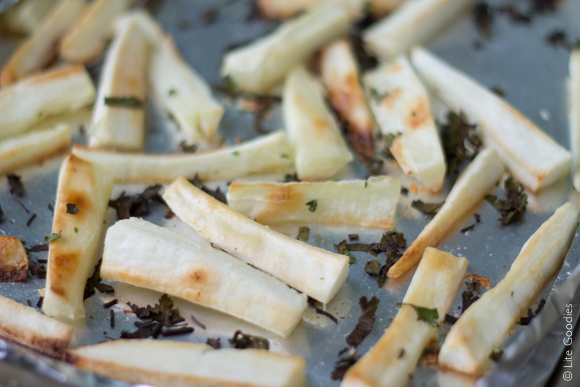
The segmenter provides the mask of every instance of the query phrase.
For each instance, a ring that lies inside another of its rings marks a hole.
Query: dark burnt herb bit
[[[374,276],[378,276],[380,273],[381,265],[381,261],[378,257],[373,260],[368,261],[365,265],[365,272],[369,274]]]
[[[160,194],[162,187],[161,185],[154,185],[146,188],[142,193],[130,196],[126,196],[124,191],[116,200],[110,200],[108,206],[116,209],[117,215],[120,220],[127,219],[133,216],[147,216],[150,212],[150,205],[154,202],[165,204],[165,203]]]
[[[218,14],[218,9],[208,9],[208,10],[204,12],[202,18],[204,22],[208,25],[212,24],[217,20]]]
[[[446,314],[443,322],[450,325],[454,325],[457,321],[458,319],[459,318],[450,314]]]
[[[473,8],[473,15],[475,24],[479,31],[479,32],[488,37],[491,35],[491,30],[493,19],[493,9],[486,1],[480,1],[482,2],[477,2]]]
[[[234,348],[239,349],[255,348],[256,349],[269,349],[269,343],[268,339],[262,337],[241,333],[243,331],[237,330],[232,338],[228,340],[229,342]]]
[[[357,347],[368,335],[372,330],[376,318],[375,315],[380,300],[374,295],[369,302],[366,297],[363,296],[359,301],[360,308],[362,313],[353,331],[346,337],[346,341],[350,346]]]
[[[172,328],[162,330],[161,334],[164,336],[172,336],[186,334],[192,333],[194,332],[194,328],[190,326],[184,326],[180,327]]]
[[[460,230],[460,232],[465,234],[466,233],[470,231],[474,230],[475,226],[475,223],[471,225],[464,228]]]
[[[298,182],[302,181],[298,178],[296,173],[292,174],[286,174],[284,177],[283,183],[284,182]]]
[[[316,300],[310,297],[308,297],[308,305],[314,308],[316,313],[324,316],[328,318],[336,324],[338,321],[336,317],[329,313],[318,307],[317,302]]]
[[[184,140],[182,140],[178,145],[180,151],[184,153],[194,153],[197,151],[198,147],[198,145],[194,144],[186,144],[188,143]]]
[[[561,46],[562,47],[568,47],[569,45],[567,38],[566,32],[565,31],[560,29],[556,29],[548,33],[545,38],[546,42],[551,45],[555,47]]]
[[[71,203],[67,203],[66,206],[66,213],[69,214],[75,215],[76,214],[80,211],[79,210],[76,205],[77,204]]]
[[[4,217],[4,212],[1,206],[0,207],[0,222],[2,222]]]
[[[461,295],[462,301],[462,313],[464,313],[467,308],[472,304],[479,299],[482,292],[481,287],[481,283],[473,278],[471,281],[466,281],[467,290],[463,291]]]
[[[102,279],[100,275],[100,269],[102,262],[101,258],[96,265],[94,269],[93,274],[88,278],[85,286],[84,295],[84,300],[90,297],[96,293],[95,290],[96,289],[101,293],[106,293],[110,294],[114,293],[114,289],[112,286],[102,283]]]
[[[397,303],[398,306],[410,306],[416,311],[417,315],[417,320],[426,322],[430,324],[435,327],[439,326],[438,320],[439,318],[439,314],[437,308],[429,308],[423,307],[408,303]]]
[[[397,357],[399,359],[403,358],[405,354],[405,351],[402,347],[399,351],[399,353]]]
[[[473,159],[477,154],[482,145],[481,140],[476,132],[476,125],[468,123],[466,116],[462,113],[457,113],[449,111],[446,118],[447,122],[441,125],[441,135],[448,166],[448,174],[452,173],[457,174],[459,171],[459,165],[464,161]]]
[[[219,201],[225,204],[227,204],[227,198],[225,194],[223,193],[219,187],[217,189],[213,190],[209,189],[208,187],[204,185],[202,181],[199,177],[197,173],[192,180],[187,180],[196,187]]]
[[[317,198],[306,203],[307,207],[308,205],[308,210],[311,212],[315,212],[317,208]]]
[[[18,197],[22,197],[24,194],[24,187],[20,176],[15,174],[8,174],[7,177],[10,188],[10,193]]]
[[[357,240],[359,239],[359,235],[357,234],[348,234],[349,241],[350,240]]]
[[[413,208],[422,213],[426,215],[430,218],[434,217],[442,207],[445,203],[445,201],[437,203],[426,203],[421,200],[413,200],[411,204],[412,208]]]
[[[347,244],[346,240],[342,240],[336,245],[334,246],[336,247],[339,254],[345,255],[349,257],[349,264],[351,265],[355,263],[356,263],[356,259],[350,252],[348,248],[348,244]]]
[[[35,212],[28,220],[26,224],[27,227],[31,227],[30,226],[37,217],[37,215]]]
[[[526,316],[521,317],[519,323],[520,325],[527,326],[540,312],[545,304],[545,299],[541,299],[534,313],[531,308],[528,308],[528,310]]]
[[[215,349],[220,349],[221,347],[221,339],[219,338],[208,338],[206,342],[206,343]]]
[[[127,97],[104,97],[104,104],[108,106],[115,107],[127,108],[132,109],[143,109],[145,105],[144,101],[142,99],[132,96]]]
[[[104,309],[105,308],[108,308],[112,306],[117,304],[118,303],[118,299],[115,298],[110,301],[103,304]]]
[[[334,380],[342,380],[347,371],[357,362],[360,358],[353,349],[349,349],[345,348],[344,350],[339,352],[339,356],[344,355],[338,359],[335,363],[335,367],[331,373],[331,378]]]
[[[206,328],[205,324],[201,323],[199,320],[194,317],[194,315],[191,315],[192,321],[197,325],[204,330],[206,330]]]
[[[503,98],[505,96],[505,92],[501,87],[497,86],[494,86],[490,88],[491,91],[498,96]]]
[[[40,296],[38,301],[36,305],[38,308],[42,308],[43,304],[44,297],[42,296]]]
[[[61,239],[62,234],[62,230],[58,232],[60,233],[52,233],[52,235],[44,238],[46,243],[49,244],[56,240]]]
[[[302,227],[299,227],[297,239],[300,240],[304,241],[308,240],[310,235],[310,231],[309,227],[305,226],[300,226]]]
[[[493,361],[497,362],[501,357],[503,355],[504,351],[503,349],[495,349],[489,356],[489,358]]]
[[[47,272],[46,267],[46,266],[41,263],[37,260],[32,260],[29,256],[28,258],[28,269],[31,275],[40,279],[46,279]]]
[[[41,244],[39,245],[35,245],[28,249],[29,252],[37,252],[48,251],[49,249],[49,245],[47,244]]]
[[[500,214],[499,219],[503,226],[516,222],[521,222],[526,211],[527,205],[527,194],[525,194],[523,185],[510,176],[504,183],[504,188],[506,192],[506,199],[502,200],[493,195],[486,195],[485,200],[489,202]]]
[[[113,328],[115,327],[115,316],[114,311],[112,308],[110,311],[110,327]]]

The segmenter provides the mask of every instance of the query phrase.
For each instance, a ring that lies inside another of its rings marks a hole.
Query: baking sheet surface
[[[565,29],[570,40],[580,36],[580,1],[567,0],[554,12],[535,17],[530,25],[516,24],[504,15],[495,15],[491,38],[482,37],[473,24],[471,14],[464,15],[426,46],[442,58],[489,87],[497,86],[505,91],[505,98],[564,146],[569,147],[567,123],[567,69],[569,50],[546,44],[545,36],[556,29]],[[399,280],[391,280],[380,290],[375,279],[364,272],[364,265],[372,256],[354,252],[357,262],[351,266],[347,282],[325,310],[338,318],[338,324],[308,308],[303,321],[288,339],[282,339],[250,324],[174,298],[182,314],[196,330],[193,334],[174,339],[204,342],[209,337],[219,337],[225,345],[236,329],[270,338],[271,350],[303,356],[306,360],[308,386],[338,386],[330,377],[338,352],[346,346],[345,337],[354,327],[360,314],[359,297],[376,295],[380,300],[374,329],[356,351],[363,355],[379,338],[397,312],[396,303],[401,301],[410,281],[410,273]],[[173,0],[160,2],[156,16],[168,33],[172,34],[184,58],[212,85],[220,84],[219,67],[222,56],[228,47],[255,39],[275,27],[277,23],[253,17],[252,0],[225,1]],[[578,204],[578,195],[571,190],[569,179],[535,196],[530,194],[528,211],[522,224],[502,227],[497,220],[498,214],[489,204],[483,203],[475,210],[481,217],[481,223],[467,234],[457,233],[446,239],[439,248],[469,260],[468,272],[489,277],[494,287],[504,276],[526,240],[558,206],[570,200]],[[0,179],[0,204],[6,214],[0,228],[2,234],[18,236],[29,246],[44,243],[43,238],[51,233],[52,213],[48,206],[54,202],[60,157],[47,162],[41,167],[33,167],[18,172],[22,177],[26,193],[19,203],[9,192],[5,176]],[[121,330],[134,330],[135,315],[125,313],[127,301],[143,306],[156,303],[161,294],[114,282],[115,296],[98,293],[85,301],[87,320],[76,327],[74,345],[92,344],[119,337]],[[71,385],[123,385],[77,371],[66,364],[50,361],[48,367],[27,352],[23,362],[21,352],[0,344],[0,358],[5,358],[5,364],[13,364]],[[150,100],[147,107],[147,152],[176,153],[180,134],[155,102]],[[239,108],[236,103],[223,97],[228,107],[220,128],[228,144],[255,137],[254,115]],[[448,182],[443,193],[437,197],[425,194],[401,196],[395,230],[403,232],[409,244],[427,223],[425,217],[409,207],[411,200],[418,198],[430,201],[441,201],[450,188]],[[343,227],[310,226],[311,231],[308,243],[333,251],[336,243],[353,233],[359,233],[361,242],[378,242],[383,231]],[[44,286],[44,280],[32,279],[25,283],[0,283],[0,294],[26,304],[29,299],[34,306],[39,298],[38,290]],[[470,385],[473,381],[431,368],[418,367],[411,385],[424,386],[450,385],[454,382]],[[164,220],[165,209],[159,205],[147,219],[199,239],[179,219]],[[578,263],[580,254],[577,238],[553,286],[560,284]],[[283,127],[279,108],[275,107],[264,120],[263,129],[274,130]],[[17,39],[3,36],[0,40],[0,62],[4,62],[17,45]],[[355,161],[339,178],[365,178],[364,168]],[[112,307],[116,315],[116,328],[110,329],[109,312],[101,304],[117,297],[120,303]],[[90,109],[67,118],[78,129],[90,119]],[[143,186],[116,186],[114,198],[123,191],[138,192]],[[300,224],[274,228],[295,237]],[[12,371],[22,385],[27,385],[29,372]],[[208,328],[204,331],[192,323],[191,314],[204,323]],[[86,136],[79,130],[75,135],[75,141],[85,143]],[[460,312],[461,300],[458,296],[451,311]],[[522,328],[520,326],[504,344],[508,345]],[[32,258],[47,257],[45,253],[32,253]],[[33,214],[37,215],[30,226],[25,225]],[[476,41],[483,43],[481,49],[473,48]],[[397,176],[402,175],[396,168],[388,167]],[[473,217],[464,223],[464,227],[473,224]],[[209,12],[215,12],[215,19],[210,21]],[[0,362],[0,375],[12,375],[3,371]],[[116,218],[111,210],[110,222]]]

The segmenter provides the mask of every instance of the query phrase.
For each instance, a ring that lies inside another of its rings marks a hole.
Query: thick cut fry
[[[118,222],[107,231],[101,271],[102,278],[118,281],[163,292],[243,319],[285,337],[289,335],[302,318],[303,313],[307,306],[306,296],[297,292],[278,280],[221,251],[195,241],[178,233],[139,219],[133,219]]]
[[[257,0],[258,6],[261,14],[267,18],[278,19],[287,19],[303,11],[316,7],[325,2],[340,3],[349,8],[353,15],[353,17],[359,17],[362,13],[364,1],[360,0],[294,0],[290,1],[284,0]]]
[[[569,117],[569,123],[570,137],[572,156],[573,154],[572,167],[573,183],[576,190],[580,192],[580,49],[576,49],[572,51],[569,64],[570,84]]]
[[[16,171],[17,169],[40,162],[52,156],[68,150],[72,136],[72,130],[70,126],[61,124],[53,128],[34,131],[15,137],[0,142],[0,174],[5,174]]]
[[[376,16],[383,16],[390,12],[394,10],[407,0],[367,0],[368,8],[371,13]]]
[[[18,3],[8,9],[0,18],[0,25],[9,32],[18,34],[29,35],[37,28],[48,13],[58,2],[58,0],[20,0]]]
[[[280,84],[288,72],[304,61],[317,50],[333,40],[346,35],[350,28],[350,19],[348,9],[344,6],[328,3],[311,10],[305,14],[285,23],[268,36],[264,37],[249,45],[230,51],[224,58],[222,70],[222,75],[229,78],[238,89],[259,93],[263,93]]]
[[[42,120],[51,116],[75,111],[93,102],[95,95],[95,90],[89,75],[83,66],[66,66],[33,76],[14,85],[0,90],[0,140],[23,132]]]
[[[337,292],[344,282],[348,273],[348,257],[313,247],[279,233],[257,223],[208,195],[189,183],[185,178],[179,178],[169,186],[163,197],[174,213],[206,239],[220,248],[260,269],[273,275],[291,286],[324,303],[329,302]]]
[[[142,150],[144,139],[144,130],[146,73],[149,48],[147,39],[135,19],[121,19],[115,26],[116,36],[107,54],[99,87],[98,94],[94,109],[89,143],[90,147],[99,147],[123,150]]]
[[[414,0],[405,2],[398,8],[384,19],[371,27],[363,34],[363,41],[370,50],[383,59],[390,59],[405,53],[414,45],[421,44],[430,39],[438,32],[457,18],[459,14],[472,3],[468,0]]]
[[[88,149],[77,145],[73,146],[73,153],[84,159],[97,163],[113,173],[117,184],[146,183],[168,183],[181,176],[192,178],[197,174],[204,181],[231,180],[249,175],[280,172],[290,172],[292,168],[292,161],[286,135],[282,132],[276,132],[246,142],[238,145],[219,150],[196,154],[147,155],[101,151]]]
[[[461,174],[447,197],[445,203],[435,216],[425,227],[404,253],[397,263],[389,269],[388,276],[392,278],[399,277],[418,263],[427,247],[435,247],[458,226],[473,209],[496,184],[504,172],[504,168],[495,149],[484,149]]]
[[[145,383],[159,386],[190,387],[305,387],[305,361],[299,357],[280,354],[264,350],[252,349],[241,350],[235,349],[226,349],[214,350],[210,345],[160,340],[135,339],[133,340],[117,340],[79,348],[69,351],[69,362],[80,368],[107,377],[119,379],[129,383]]]
[[[376,124],[359,81],[359,69],[352,48],[347,40],[341,40],[334,43],[322,51],[320,62],[323,81],[331,104],[338,113],[343,121],[347,122],[348,135],[354,149],[364,156],[370,157],[374,156],[373,135],[373,130]]]
[[[74,22],[85,7],[85,0],[60,0],[58,4],[54,6],[46,17],[42,22],[35,30],[32,36],[22,43],[7,63],[3,68],[0,77],[0,82],[3,88],[16,82],[24,77],[41,69],[47,65],[55,56],[55,47],[58,40],[68,29]]]
[[[73,62],[89,63],[98,59],[106,47],[107,41],[112,36],[112,22],[116,17],[129,8],[133,0],[95,0],[90,4],[76,21],[72,28],[64,37],[60,45],[60,54],[65,60]]]
[[[0,337],[34,349],[50,356],[58,358],[63,358],[67,347],[71,340],[74,328],[40,313],[31,307],[25,306],[15,301],[0,295]]]
[[[419,320],[418,313],[412,306],[403,305],[387,330],[375,346],[347,372],[340,387],[381,387],[404,386],[408,384],[409,380],[424,349],[435,337],[438,329],[433,323],[441,324],[449,310],[463,281],[467,269],[468,261],[464,258],[457,258],[452,255],[433,248],[427,248],[403,300],[403,304],[409,304],[418,307],[437,310],[437,317],[433,318],[432,322]]]
[[[66,321],[79,319],[84,317],[83,295],[86,281],[91,274],[97,262],[105,215],[113,184],[113,177],[110,172],[92,163],[71,154],[63,163],[59,178],[52,230],[52,239],[50,243],[45,296],[42,308],[45,314]]]
[[[548,281],[560,268],[572,241],[578,224],[578,209],[568,203],[560,207],[527,241],[503,280],[474,303],[465,311],[449,332],[439,354],[439,361],[441,365],[461,372],[478,375],[482,373],[486,362],[491,352],[498,346],[543,289]]]
[[[28,260],[27,253],[22,243],[19,238],[12,236],[0,235],[0,282],[15,282],[26,281],[28,276]]]
[[[211,90],[205,82],[181,57],[171,37],[165,37],[153,51],[150,63],[149,80],[157,97],[172,116],[189,141],[196,144],[208,142],[214,142],[216,132],[225,109],[220,102],[212,96]]]
[[[443,184],[446,170],[445,159],[435,123],[431,114],[430,102],[427,92],[415,74],[408,60],[404,57],[399,57],[390,63],[382,65],[365,75],[363,81],[368,92],[371,107],[383,135],[396,135],[390,148],[391,152],[405,173],[414,177],[418,180],[427,188],[436,192],[440,190]]]
[[[332,182],[311,183],[305,182],[291,183],[235,182],[230,185],[228,193],[228,203],[231,208],[244,214],[262,224],[271,224],[287,222],[322,223],[370,227],[384,229],[390,229],[394,223],[395,214],[400,194],[401,184],[397,180],[384,176],[371,177],[368,181],[359,180]],[[305,204],[316,202],[315,210]]]
[[[468,116],[476,120],[481,127],[487,145],[495,148],[503,162],[516,179],[535,192],[565,177],[570,168],[571,155],[529,120],[523,116],[503,99],[445,63],[423,49],[417,48],[412,51],[411,60],[419,74],[451,110],[464,111]]]
[[[334,175],[353,159],[351,152],[349,151],[336,122],[325,104],[322,90],[315,80],[305,69],[300,67],[291,72],[287,77],[284,89],[282,105],[283,113],[289,140],[293,150],[297,175],[302,180],[324,180]]]

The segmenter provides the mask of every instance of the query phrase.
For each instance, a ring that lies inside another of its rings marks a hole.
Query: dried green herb
[[[372,330],[376,318],[375,314],[380,300],[374,295],[369,302],[366,297],[363,296],[359,301],[360,308],[362,313],[353,331],[346,337],[346,341],[350,346],[357,347],[368,335]]]
[[[379,138],[382,140],[383,146],[383,152],[385,156],[386,157],[391,159],[395,158],[391,152],[390,148],[392,147],[394,140],[398,137],[402,135],[401,131],[396,133],[388,133],[385,135],[383,135]]]
[[[308,205],[308,210],[311,212],[315,212],[317,208],[317,200],[315,199],[306,203],[307,207]]]
[[[390,93],[386,92],[382,94],[378,92],[375,88],[370,88],[369,90],[371,98],[377,102],[381,103],[380,102]]]
[[[339,254],[345,255],[349,257],[349,265],[356,263],[356,259],[350,252],[348,248],[348,244],[347,244],[346,240],[342,240],[336,245],[334,246],[336,247]]]
[[[504,183],[504,188],[506,192],[506,199],[502,200],[493,195],[486,195],[485,200],[489,202],[500,214],[499,220],[501,221],[502,225],[508,225],[515,222],[521,222],[526,211],[527,203],[527,196],[524,192],[524,188],[522,184],[518,182],[510,176]]]
[[[227,204],[227,198],[225,194],[223,193],[219,187],[214,190],[209,189],[208,187],[204,185],[202,181],[199,177],[197,173],[193,179],[188,180],[189,182],[199,189],[221,202],[225,204]]]
[[[459,170],[459,165],[464,161],[473,159],[477,154],[482,145],[481,140],[476,132],[476,125],[468,123],[464,113],[457,113],[450,111],[447,115],[447,122],[441,125],[441,135],[448,166],[448,174],[452,173],[457,174]]]
[[[439,326],[438,320],[439,318],[439,314],[437,308],[432,309],[423,307],[408,303],[397,303],[398,306],[409,306],[416,310],[417,316],[417,320],[426,322],[430,324],[435,327]]]
[[[300,226],[302,227],[299,227],[297,239],[300,240],[304,241],[308,240],[310,235],[310,231],[309,227],[305,226]]]
[[[77,204],[72,203],[68,203],[67,205],[66,203],[66,213],[69,214],[75,215],[76,214],[80,211],[79,210],[76,205]]]
[[[132,109],[143,109],[145,105],[144,101],[136,97],[105,97],[104,100],[105,105],[115,107],[127,108]]]
[[[245,349],[249,348],[264,349],[269,350],[269,343],[268,339],[261,337],[242,333],[240,330],[237,330],[232,338],[228,340],[233,347],[237,349]]]
[[[171,89],[168,91],[168,95],[171,96],[177,95],[177,90],[175,89]]]
[[[22,197],[24,194],[24,187],[20,176],[15,174],[8,174],[7,177],[10,188],[10,193],[18,197]]]
[[[467,308],[472,304],[479,299],[482,292],[481,288],[481,284],[478,280],[471,279],[471,282],[467,281],[465,283],[467,290],[463,291],[461,295],[462,301],[462,313],[464,313]]]
[[[340,356],[346,353],[343,357],[341,357],[335,362],[335,366],[331,374],[331,378],[334,380],[342,380],[347,371],[357,362],[360,358],[353,349],[344,348],[343,350],[339,352],[339,356]]]
[[[62,234],[62,230],[58,232],[60,233],[52,233],[52,235],[44,238],[46,243],[49,244],[56,240],[61,239]]]
[[[79,231],[78,227],[75,226],[74,228],[74,232],[77,233],[78,233],[78,229]]]
[[[237,156],[239,156],[239,151],[236,151],[232,152],[232,155]]]
[[[442,207],[445,203],[445,201],[444,201],[437,203],[426,203],[421,200],[413,200],[411,204],[412,207],[418,211],[426,215],[430,218],[434,217],[437,213]]]
[[[284,182],[298,182],[302,181],[298,178],[296,173],[292,174],[286,174],[284,177],[283,183]]]

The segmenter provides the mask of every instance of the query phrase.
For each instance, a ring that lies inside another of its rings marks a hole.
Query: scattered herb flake
[[[472,279],[471,282],[467,281],[465,283],[467,287],[467,290],[463,291],[461,295],[462,301],[462,313],[464,313],[467,308],[472,304],[479,299],[482,292],[481,287],[481,282]]]
[[[286,174],[284,177],[283,183],[284,182],[298,182],[302,181],[298,178],[296,173],[292,174]]]
[[[374,295],[369,302],[367,298],[363,296],[359,301],[360,308],[362,313],[353,331],[346,337],[346,341],[350,346],[357,347],[368,335],[372,330],[376,318],[375,315],[380,300]]]
[[[304,241],[308,240],[310,235],[310,231],[309,227],[305,226],[300,226],[302,227],[299,227],[297,239],[300,240]]]
[[[206,330],[206,328],[205,324],[202,323],[193,316],[195,315],[191,315],[191,317],[194,323],[204,330]]]
[[[110,301],[103,304],[104,309],[105,308],[108,308],[112,306],[117,304],[118,303],[118,299],[115,298]]]
[[[47,237],[44,238],[46,243],[49,244],[56,240],[60,239],[62,235],[62,230],[58,232],[60,233],[53,233],[51,236]]]
[[[239,151],[236,151],[232,152],[232,155],[237,156],[239,156]]]
[[[48,251],[49,249],[49,245],[47,244],[41,244],[39,245],[35,245],[28,249],[29,252],[37,252]]]
[[[405,354],[405,351],[402,347],[399,351],[398,357],[397,358],[399,359],[403,358]]]
[[[194,144],[186,144],[188,143],[184,140],[181,140],[178,146],[180,151],[183,153],[194,153],[197,151],[198,147],[198,145]]]
[[[76,214],[80,211],[79,210],[76,205],[77,204],[72,203],[68,203],[67,205],[66,203],[66,213],[69,214],[75,215]]]
[[[240,349],[254,348],[258,349],[262,349],[269,350],[269,343],[268,339],[262,337],[241,333],[243,331],[237,330],[232,338],[228,340],[233,347],[233,348]]]
[[[349,241],[350,240],[357,240],[359,239],[359,235],[357,234],[348,234]]]
[[[342,240],[336,245],[334,246],[336,247],[339,254],[345,255],[349,257],[349,265],[356,263],[356,259],[350,252],[348,248],[348,244],[347,244],[346,240]]]
[[[504,183],[504,188],[506,192],[506,199],[502,200],[493,195],[486,195],[485,200],[489,202],[500,214],[499,219],[503,226],[516,222],[521,223],[527,207],[527,196],[524,192],[524,188],[522,184],[518,182],[510,176]]]
[[[390,93],[386,92],[382,94],[377,91],[377,89],[371,87],[369,90],[371,98],[375,101],[379,103]]]
[[[104,100],[105,105],[115,107],[127,108],[132,109],[143,109],[145,104],[143,100],[136,97],[105,97]]]
[[[221,339],[219,338],[208,338],[206,342],[206,343],[215,349],[220,349],[221,347]]]
[[[287,154],[281,154],[280,156],[281,158],[290,159],[290,156]]]
[[[120,196],[117,199],[109,201],[109,207],[116,208],[117,215],[120,220],[127,219],[133,216],[144,216],[150,213],[149,205],[153,202],[161,203],[167,206],[160,194],[162,187],[161,185],[154,185],[146,188],[142,193],[130,196],[125,196],[125,192],[122,192]]]
[[[110,293],[110,294],[114,293],[114,289],[112,286],[101,283],[102,279],[100,275],[100,269],[102,261],[103,260],[99,260],[96,265],[94,269],[93,274],[87,280],[84,291],[83,299],[86,299],[90,297],[95,294],[95,289],[99,290],[99,292],[104,293]]]
[[[115,316],[114,311],[112,308],[110,311],[110,327],[113,328],[115,327]]]
[[[74,232],[77,233],[78,233],[78,229],[79,231],[78,227],[75,226],[74,228]]]
[[[20,176],[15,174],[8,174],[7,177],[10,188],[10,193],[18,197],[22,197],[24,194],[24,187]]]
[[[315,212],[317,208],[317,198],[306,203],[307,207],[308,205],[308,210],[311,212]]]
[[[460,232],[465,234],[466,233],[470,231],[474,230],[475,226],[475,223],[471,225],[461,229]]]
[[[347,371],[357,362],[360,358],[353,349],[348,350],[346,347],[344,350],[339,352],[339,356],[347,352],[344,356],[340,358],[335,362],[335,366],[331,374],[331,378],[334,380],[342,380]]]
[[[221,202],[225,204],[227,204],[227,198],[225,194],[223,193],[219,187],[217,189],[213,190],[210,189],[204,185],[202,181],[199,177],[197,173],[193,179],[189,180],[189,182],[199,189]]]
[[[381,267],[381,261],[378,257],[373,260],[368,261],[365,265],[365,272],[371,275],[375,276],[379,276]]]
[[[442,207],[445,203],[445,201],[437,203],[426,203],[421,200],[413,200],[411,204],[412,207],[418,211],[426,215],[430,218],[434,217]]]
[[[505,96],[505,92],[501,87],[497,86],[494,86],[490,88],[491,91],[498,96],[503,98]]]
[[[483,143],[476,132],[476,125],[468,123],[466,116],[462,113],[457,113],[449,111],[447,115],[447,122],[441,125],[441,133],[443,145],[447,161],[448,169],[448,174],[452,173],[457,174],[459,170],[459,165],[464,161],[473,159],[477,154]]]
[[[35,212],[28,220],[26,224],[27,227],[31,227],[30,226],[33,222],[36,219],[37,215]]]
[[[31,275],[34,277],[41,279],[45,279],[47,274],[46,266],[41,263],[37,260],[35,261],[28,257],[28,269]]]
[[[430,309],[430,308],[423,307],[408,303],[397,303],[398,306],[409,306],[416,310],[417,316],[417,321],[424,321],[430,324],[435,327],[439,326],[438,320],[439,318],[439,314],[437,308]]]
[[[489,357],[492,361],[496,361],[496,362],[500,359],[504,352],[504,350],[502,349],[496,349],[491,353]]]
[[[475,24],[480,32],[485,36],[489,37],[491,34],[491,28],[493,20],[493,9],[486,1],[481,1],[476,3],[473,9],[473,15]]]
[[[161,331],[162,336],[172,336],[186,334],[192,333],[194,332],[194,328],[190,326],[181,326],[183,327],[169,328]]]
[[[454,325],[455,323],[458,319],[459,318],[450,314],[446,314],[444,319],[444,323],[451,325]]]
[[[172,88],[172,90],[171,88],[168,92],[168,95],[171,96],[177,95],[177,90]]]
[[[338,323],[338,322],[337,318],[328,312],[325,311],[317,306],[316,302],[317,301],[310,297],[308,297],[308,304],[315,309],[315,312],[328,318],[336,324]]]
[[[545,299],[541,299],[534,313],[531,308],[528,308],[526,316],[520,318],[519,324],[525,326],[529,325],[529,324],[540,312],[543,308],[545,304]]]

